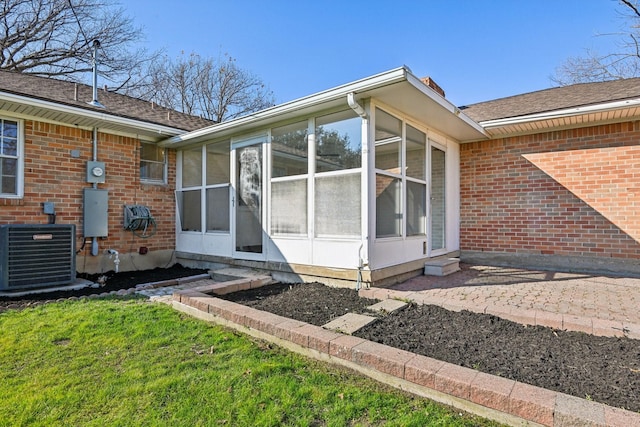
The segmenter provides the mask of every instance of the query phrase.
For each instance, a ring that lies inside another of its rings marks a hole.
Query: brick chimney
[[[429,77],[424,77],[420,79],[420,80],[439,94],[443,97],[445,97],[445,93],[443,89],[434,81]]]

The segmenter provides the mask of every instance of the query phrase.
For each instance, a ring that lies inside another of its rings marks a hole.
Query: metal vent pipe
[[[97,54],[99,47],[100,49],[100,44],[99,40],[93,40],[93,59],[92,63],[93,67],[93,100],[88,103],[94,106],[101,108],[106,108],[98,100],[98,95],[97,78],[98,72],[97,68],[98,68]]]

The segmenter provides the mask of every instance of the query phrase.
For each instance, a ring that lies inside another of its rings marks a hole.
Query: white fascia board
[[[0,99],[5,101],[14,102],[34,107],[48,109],[102,121],[109,122],[124,126],[127,126],[141,130],[154,132],[160,135],[172,135],[185,133],[185,130],[143,121],[118,116],[96,111],[88,110],[57,103],[9,93],[4,93],[0,92]]]
[[[629,107],[636,107],[640,105],[640,99],[634,99],[630,100],[618,101],[607,103],[566,109],[546,112],[508,118],[484,121],[479,123],[483,128],[488,129],[506,126],[522,124],[530,122],[540,121],[565,117],[569,117],[600,112],[604,112]]]
[[[260,123],[267,124],[271,121],[275,121],[287,113],[294,113],[302,109],[315,107],[337,100],[344,99],[345,106],[347,106],[347,95],[352,92],[357,94],[407,80],[411,72],[404,66],[392,70],[321,92],[276,106],[242,117],[210,126],[161,141],[158,145],[166,147],[194,142],[213,133],[220,134],[230,130],[237,132]]]

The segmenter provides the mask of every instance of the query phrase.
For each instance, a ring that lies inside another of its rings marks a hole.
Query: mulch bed
[[[526,326],[494,316],[463,311],[455,313],[433,305],[411,305],[404,310],[384,317],[354,334],[365,339],[491,374],[634,411],[640,411],[640,340],[621,338],[599,337],[583,333],[563,331],[537,326]],[[347,312],[364,313],[365,307],[377,301],[359,298],[355,290],[331,288],[317,284],[269,286],[227,295],[223,297],[265,311],[320,326]]]
[[[196,269],[185,267],[180,264],[176,264],[171,267],[116,273],[113,271],[97,274],[78,274],[77,277],[88,280],[94,283],[102,282],[102,285],[97,287],[88,287],[77,290],[68,290],[39,293],[35,293],[20,297],[0,296],[0,310],[9,308],[14,309],[18,309],[41,304],[45,302],[54,301],[73,297],[76,298],[86,296],[113,292],[134,287],[138,284],[149,283],[207,273],[207,269]],[[23,291],[27,289],[21,289],[17,291]]]

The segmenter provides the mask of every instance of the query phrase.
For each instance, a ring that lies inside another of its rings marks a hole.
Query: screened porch
[[[290,274],[300,278],[327,277],[339,280],[356,280],[358,273],[368,282],[383,280],[390,274],[415,274],[429,258],[457,253],[459,246],[459,140],[437,128],[425,118],[437,119],[444,112],[434,109],[433,98],[439,96],[403,68],[293,102],[300,108],[285,108],[288,104],[265,111],[263,116],[227,124],[215,125],[190,138],[176,139],[173,144],[178,148],[176,201],[177,207],[176,248],[180,257],[202,261],[249,265]],[[450,111],[444,126],[458,125],[466,133],[481,135],[475,127]],[[350,90],[363,86],[369,89],[357,92]],[[383,84],[391,78],[395,84]]]

